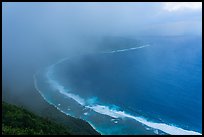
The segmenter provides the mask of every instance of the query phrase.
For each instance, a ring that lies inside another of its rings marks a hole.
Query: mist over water
[[[38,102],[39,98],[32,97],[34,92],[40,92],[46,101],[55,105],[61,111],[72,116],[84,119],[88,121],[97,129],[106,134],[161,134],[165,133],[172,134],[188,134],[201,133],[202,125],[201,123],[202,119],[202,77],[201,79],[202,71],[202,3],[181,3],[178,7],[178,3],[141,3],[56,3],[12,3],[3,2],[2,7],[2,89],[3,100],[33,108],[38,108]],[[165,129],[161,129],[158,125],[152,123],[166,124]],[[176,127],[174,133],[168,130],[171,126]],[[108,130],[107,127],[113,127]],[[97,119],[101,117],[101,121]]]
[[[122,50],[116,50],[115,52],[97,53],[84,55],[62,60],[54,64],[44,72],[37,75],[37,79],[38,83],[47,82],[48,84],[41,86],[37,86],[44,96],[48,100],[55,104],[57,108],[68,114],[90,121],[101,133],[106,134],[163,134],[163,132],[169,134],[200,134],[202,128],[201,121],[201,99],[201,67],[202,63],[201,59],[201,41],[199,37],[175,37],[173,38],[160,38],[164,42],[154,40],[155,43],[147,46],[136,45],[138,47]],[[65,96],[74,100],[76,104],[80,105],[81,107],[70,110],[69,102]],[[109,117],[104,120],[92,122],[93,117],[100,119],[101,114]],[[124,118],[132,119],[134,124],[129,124]],[[140,129],[134,130],[135,126],[138,122],[142,124],[137,125]],[[114,129],[109,126],[107,127],[108,124],[114,124]],[[61,97],[55,98],[58,93]],[[99,114],[92,114],[93,111]],[[190,55],[194,52],[194,56]]]

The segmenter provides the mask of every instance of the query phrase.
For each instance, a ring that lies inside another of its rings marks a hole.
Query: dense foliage
[[[58,135],[60,134],[65,135],[70,134],[70,132],[69,128],[65,127],[66,126],[61,125],[49,120],[48,118],[43,118],[32,113],[28,111],[23,108],[3,102],[2,103],[2,134],[19,135],[27,134],[28,135],[32,135],[36,134],[43,135]]]
[[[39,113],[39,115],[43,117],[47,117],[53,121],[54,121],[61,124],[66,126],[70,129],[70,133],[73,135],[100,135],[100,133],[99,133],[94,129],[93,128],[89,123],[81,119],[72,117],[61,112],[56,108],[51,105],[47,105],[47,106],[44,110]],[[48,104],[47,102],[46,104]]]

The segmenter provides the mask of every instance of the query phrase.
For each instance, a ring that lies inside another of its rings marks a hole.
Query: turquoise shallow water
[[[149,45],[137,45],[133,48],[116,50],[105,53],[98,53],[78,56],[74,58],[66,59],[60,61],[40,72],[35,75],[35,83],[42,96],[50,103],[54,104],[59,110],[72,116],[84,119],[90,122],[97,130],[103,134],[193,134],[201,133],[202,125],[202,48],[201,37],[167,37],[148,39]]]

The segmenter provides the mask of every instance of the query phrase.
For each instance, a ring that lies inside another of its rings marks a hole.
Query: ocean
[[[163,36],[151,37],[147,37],[127,38],[121,47],[121,41],[117,43],[118,38],[113,40],[111,48],[107,49],[108,45],[104,45],[106,50],[100,50],[94,53],[81,55],[70,58],[64,58],[42,70],[38,71],[34,76],[35,87],[46,101],[56,107],[62,112],[68,115],[86,120],[98,131],[104,135],[108,135],[157,134],[202,134],[202,38],[198,36]],[[135,39],[140,40],[140,43],[135,42]]]

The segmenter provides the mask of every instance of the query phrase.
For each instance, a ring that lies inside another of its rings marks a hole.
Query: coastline
[[[194,131],[186,130],[182,129],[182,128],[170,125],[164,123],[160,123],[148,121],[145,119],[140,118],[121,111],[122,112],[115,112],[113,113],[115,114],[111,115],[106,114],[111,117],[116,114],[119,116],[116,118],[121,117],[126,117],[137,121],[143,124],[148,126],[149,128],[153,128],[153,129],[162,131],[168,134],[191,134],[200,135],[200,133]],[[48,82],[49,83],[53,86],[53,85],[57,86],[56,90],[60,90],[60,93],[63,94],[64,92],[64,87],[57,83],[54,82],[56,81],[51,79],[52,83]],[[49,68],[53,68],[56,65],[62,62],[67,60],[67,58],[63,58],[58,61],[50,66]],[[71,97],[68,95],[66,95],[74,100],[78,103],[82,105],[83,103],[81,104],[75,97],[78,97],[78,95],[73,94],[72,97]],[[54,104],[50,103],[53,105],[59,110],[63,113],[67,115],[71,116],[73,116],[68,113],[61,110],[60,109],[56,104]],[[87,121],[94,129],[98,131],[96,127],[91,124],[90,123],[90,121],[83,119],[81,119]],[[47,76],[49,82],[50,79],[48,75],[48,77]],[[38,90],[42,96],[44,95]],[[44,96],[44,100],[48,101]],[[104,113],[99,111],[98,113],[102,113],[102,114]],[[94,106],[92,110],[94,110],[95,112]],[[81,99],[79,98],[81,97],[77,98],[77,99]],[[112,111],[114,110],[110,110],[108,111]],[[142,46],[145,47],[147,46]],[[117,51],[120,52],[122,51]],[[115,52],[110,52],[113,53]],[[71,92],[70,94],[72,94]],[[86,105],[85,107],[87,107]],[[37,90],[37,87],[36,88]],[[57,89],[58,88],[60,89]]]
[[[35,73],[33,76],[34,82],[34,86],[35,88],[43,99],[45,101],[50,105],[55,108],[62,113],[66,115],[75,119],[79,119],[75,117],[69,114],[68,114],[65,112],[61,110],[56,106],[54,104],[47,100],[46,99],[38,88],[36,82]],[[97,132],[101,135],[103,134],[99,131],[98,130],[92,123],[86,120],[82,119],[80,119],[86,122]],[[65,59],[67,58],[63,59],[57,62],[56,64],[65,60],[67,60]]]
[[[60,111],[58,112],[64,115],[66,115],[67,118],[74,120],[79,120],[85,124],[86,125],[90,126],[92,128],[90,129],[96,130],[92,132],[95,133],[92,135],[100,135],[102,134],[98,131],[97,130],[94,126],[87,121],[83,119],[77,118],[73,116],[68,114],[61,110],[52,103],[49,101],[45,99],[45,98],[39,89],[37,88],[35,78],[34,79],[34,86],[37,91],[40,95],[43,100],[44,101],[51,107],[57,109],[57,111]],[[49,116],[50,115],[47,115],[45,116],[49,118]],[[52,118],[52,116],[50,116],[51,120]],[[59,121],[57,119],[54,121]],[[76,135],[79,135],[77,134],[73,133]],[[32,76],[35,77],[35,75]],[[80,124],[79,126],[81,126]]]

